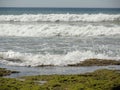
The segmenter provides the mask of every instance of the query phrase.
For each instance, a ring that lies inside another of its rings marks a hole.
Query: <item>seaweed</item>
[[[97,70],[91,73],[80,74],[72,75],[44,75],[32,76],[28,76],[22,77],[15,79],[17,78],[6,78],[0,77],[0,90],[119,90],[120,88],[120,72],[117,70],[111,70],[103,69],[101,70]],[[43,82],[45,83],[42,83]]]

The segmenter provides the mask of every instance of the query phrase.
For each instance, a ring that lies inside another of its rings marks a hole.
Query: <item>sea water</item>
[[[0,62],[2,65],[23,66],[36,66],[45,65],[62,66],[66,66],[70,64],[74,64],[79,63],[87,59],[93,58],[102,59],[107,59],[120,60],[120,9],[118,8],[107,8],[109,9],[101,8],[0,8]]]

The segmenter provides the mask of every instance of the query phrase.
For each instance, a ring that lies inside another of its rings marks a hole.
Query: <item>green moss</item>
[[[92,73],[81,74],[75,75],[47,75],[31,76],[23,77],[15,79],[3,78],[1,76],[0,81],[0,90],[119,90],[120,88],[120,71],[110,70],[102,69],[104,70],[99,70],[95,71]],[[44,82],[46,82],[41,84],[42,80]],[[23,79],[25,80],[20,80]]]
[[[120,61],[113,60],[101,59],[88,59],[80,63],[67,65],[70,66],[100,66],[113,65],[120,65]]]

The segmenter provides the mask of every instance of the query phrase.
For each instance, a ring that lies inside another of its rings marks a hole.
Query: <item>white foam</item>
[[[12,24],[0,24],[0,36],[21,36],[36,37],[44,37],[59,36],[81,36],[85,37],[90,36],[96,36],[105,35],[103,36],[112,35],[120,35],[120,26],[115,25],[112,27],[101,26],[89,25],[82,26],[74,25],[73,26],[68,24],[69,25],[65,24],[39,24],[31,25],[33,24],[29,25],[31,24],[25,25],[27,24],[22,25]]]
[[[25,14],[23,15],[0,15],[0,21],[4,21],[7,22],[5,21],[10,22],[8,21],[17,22],[15,21],[22,22],[29,22],[48,21],[52,22],[59,21],[67,21],[65,22],[78,21],[76,22],[80,21],[93,22],[109,21],[120,21],[120,14],[41,14],[35,15],[29,14]]]
[[[80,51],[82,52],[78,51],[69,52],[65,55],[54,55],[48,54],[42,55],[44,54],[38,54],[34,55],[29,53],[22,53],[11,51],[7,51],[9,52],[0,52],[0,56],[1,58],[0,63],[6,64],[9,65],[24,66],[32,66],[47,65],[53,65],[62,66],[70,64],[73,64],[80,63],[80,62],[85,60],[86,59],[94,58],[103,59],[116,59],[116,56],[115,58],[113,57],[108,57],[108,56],[103,54],[99,54],[89,51]]]

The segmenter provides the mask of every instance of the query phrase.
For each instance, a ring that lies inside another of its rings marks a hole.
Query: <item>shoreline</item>
[[[9,70],[10,74],[11,75],[5,76],[9,78],[14,78],[24,76],[42,75],[51,75],[56,74],[60,75],[65,74],[63,75],[76,74],[83,74],[88,72],[92,72],[99,69],[103,69],[116,70],[120,70],[120,61],[113,60],[101,59],[88,59],[80,63],[68,65],[68,66],[44,66],[44,65],[36,67],[26,67],[22,66],[24,67],[16,66],[11,66],[0,64],[0,68],[5,68],[12,71],[19,71],[19,73],[12,74],[11,73]]]
[[[88,59],[83,62],[78,64],[61,67],[50,66],[32,67],[20,67],[10,66],[0,65],[4,67],[2,69],[0,66],[0,90],[10,90],[8,89],[17,90],[31,90],[29,89],[36,90],[119,90],[120,88],[120,61],[112,60],[92,59]],[[35,74],[30,74],[30,72],[32,72]],[[41,73],[38,71],[42,71]],[[54,72],[57,71],[56,73]],[[37,72],[36,74],[34,73]],[[81,74],[80,72],[81,70]],[[76,72],[77,71],[79,72]]]
[[[90,73],[81,74],[69,75],[43,75],[31,76],[27,76],[16,78],[5,78],[0,76],[0,90],[32,90],[119,90],[120,88],[120,70],[113,70],[101,69]]]

